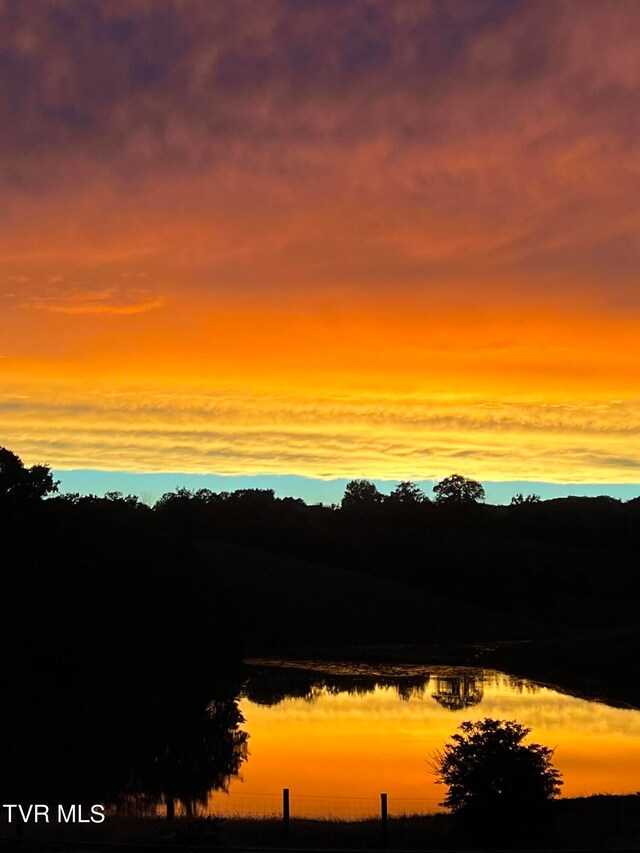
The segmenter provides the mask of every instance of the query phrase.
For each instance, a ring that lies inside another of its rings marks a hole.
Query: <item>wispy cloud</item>
[[[104,315],[127,315],[144,313],[162,308],[166,301],[164,297],[154,296],[138,286],[128,286],[124,285],[104,287],[97,284],[93,288],[76,281],[66,282],[62,276],[49,277],[45,284],[40,286],[33,295],[22,303],[22,307],[30,309],[58,314],[81,315],[87,314]]]
[[[29,307],[39,310],[62,314],[89,314],[122,315],[138,314],[158,309],[164,306],[164,300],[159,298],[138,302],[119,304],[100,303],[96,301],[81,303],[76,301],[68,303],[57,304],[52,302],[37,302],[29,303]]]
[[[114,393],[95,387],[91,394],[78,394],[78,388],[58,386],[47,393],[40,389],[28,400],[9,398],[0,401],[0,421],[4,437],[30,458],[42,458],[59,468],[102,467],[106,469],[232,474],[295,473],[324,478],[365,475],[387,478],[430,479],[464,467],[465,473],[491,480],[514,478],[580,482],[637,482],[640,477],[640,436],[640,399],[615,403],[585,402],[579,408],[569,402],[541,407],[535,399],[499,403],[483,399],[468,400],[367,397],[329,397],[321,395],[310,401],[291,394],[221,393],[207,388],[192,393],[140,387]]]

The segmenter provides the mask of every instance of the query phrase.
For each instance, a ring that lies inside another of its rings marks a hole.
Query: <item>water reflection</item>
[[[241,766],[246,760],[248,734],[239,727],[244,720],[235,700],[212,700],[202,713],[190,720],[188,725],[169,731],[165,737],[156,741],[150,753],[132,777],[131,789],[126,799],[128,803],[158,806],[164,803],[169,821],[174,817],[177,802],[189,817],[200,807],[205,807],[212,791],[226,790],[232,778],[237,777]],[[115,805],[122,805],[121,794]]]
[[[534,695],[542,689],[540,685],[522,678],[479,668],[465,667],[433,667],[427,670],[422,667],[406,666],[369,667],[365,665],[332,664],[300,666],[284,664],[252,664],[247,669],[244,696],[255,704],[273,706],[287,699],[298,698],[311,703],[325,695],[338,695],[342,693],[364,697],[379,688],[392,688],[400,700],[407,701],[424,698],[427,693],[444,708],[454,711],[480,705],[483,699],[485,685],[508,685],[510,692]]]
[[[329,671],[319,671],[312,668],[299,668],[284,666],[251,666],[244,690],[246,698],[257,704],[270,706],[292,698],[299,698],[312,703],[324,694],[337,695],[345,692],[351,695],[366,696],[381,687],[393,688],[400,700],[407,701],[423,698],[427,692],[443,707],[454,711],[480,704],[484,694],[484,683],[494,681],[498,674],[477,669],[444,667],[431,673],[421,670],[415,674],[411,668],[390,667],[387,672],[374,670],[368,673],[361,666],[354,672],[344,671],[344,665],[329,665]],[[535,686],[523,680],[513,678],[514,690],[536,690]]]
[[[484,695],[482,673],[477,676],[473,675],[438,676],[434,679],[435,689],[431,696],[443,707],[455,711],[481,704]]]
[[[640,713],[585,700],[494,671],[448,667],[352,667],[347,665],[269,666],[261,663],[250,670],[240,705],[251,739],[250,756],[240,779],[230,780],[229,795],[216,794],[210,801],[210,810],[226,812],[239,809],[262,814],[263,800],[252,799],[254,794],[270,795],[270,808],[277,809],[279,790],[289,786],[299,814],[315,814],[321,803],[359,797],[374,812],[380,791],[387,791],[396,810],[434,811],[445,793],[429,773],[428,760],[435,750],[440,749],[462,720],[488,717],[516,720],[533,729],[533,739],[556,749],[554,762],[565,776],[565,797],[598,793],[632,793],[640,787]]]
[[[554,762],[565,778],[564,796],[598,793],[634,793],[640,786],[640,713],[591,702],[497,672],[468,668],[434,667],[290,666],[259,663],[219,685],[214,699],[204,703],[201,697],[153,690],[69,695],[52,703],[49,696],[31,696],[29,705],[5,703],[5,723],[0,761],[3,797],[9,802],[104,802],[121,811],[154,814],[209,812],[262,814],[278,811],[281,788],[291,788],[294,814],[316,814],[330,814],[347,818],[377,811],[380,791],[388,792],[393,811],[427,812],[436,810],[444,794],[429,771],[429,758],[446,742],[462,720],[487,717],[514,720],[532,728],[534,740],[556,749]]]
[[[165,813],[170,819],[177,810],[188,814],[205,807],[213,790],[226,790],[231,780],[236,778],[248,755],[248,737],[236,690],[223,691],[207,703],[198,695],[133,689],[64,694],[34,696],[28,702],[5,699],[0,754],[0,790],[4,802],[76,803],[89,804],[100,802],[120,812],[140,814]]]

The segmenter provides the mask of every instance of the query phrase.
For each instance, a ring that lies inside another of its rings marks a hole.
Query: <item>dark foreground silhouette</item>
[[[74,502],[39,499],[38,488],[52,486],[44,469],[22,476],[15,466],[7,473],[0,456],[0,484],[5,483],[0,508],[3,614],[0,624],[0,662],[2,674],[2,726],[0,730],[0,791],[3,803],[126,804],[134,800],[139,807],[164,803],[170,814],[177,801],[188,811],[205,800],[209,791],[224,786],[246,758],[246,738],[236,700],[240,685],[241,639],[235,629],[236,604],[221,595],[187,541],[163,530],[129,502],[116,500]],[[7,488],[7,478],[13,477],[14,489]]]
[[[353,481],[341,507],[308,506],[294,498],[277,499],[269,490],[243,490],[227,494],[176,490],[150,508],[136,498],[113,493],[100,498],[58,494],[47,466],[25,467],[15,455],[0,449],[0,532],[4,610],[0,626],[0,661],[3,677],[3,725],[0,734],[0,785],[3,802],[104,803],[140,812],[164,804],[169,818],[178,803],[187,814],[239,771],[248,754],[237,703],[242,684],[241,661],[245,651],[322,648],[328,657],[354,653],[378,660],[425,654],[425,644],[444,643],[454,656],[545,679],[616,700],[640,704],[636,680],[622,677],[634,667],[640,647],[639,500],[623,503],[607,498],[540,502],[523,498],[508,507],[483,506],[479,489],[451,477],[429,502],[410,484],[402,484],[386,499],[366,482]],[[479,701],[476,685],[464,680],[436,686],[437,702],[471,705]],[[277,686],[255,684],[253,691],[277,692]],[[503,645],[503,639],[529,642]]]
[[[26,834],[27,844],[18,845],[9,841],[4,842],[4,849],[81,851],[107,849],[106,845],[117,845],[113,849],[137,853],[147,845],[182,850],[221,848],[244,849],[259,848],[288,849],[389,850],[470,850],[521,850],[525,851],[614,850],[637,851],[640,843],[640,798],[636,796],[600,796],[552,801],[542,835],[537,826],[525,822],[513,828],[495,821],[492,826],[461,826],[454,816],[448,814],[390,817],[385,833],[379,819],[347,821],[292,818],[288,833],[284,834],[282,819],[278,817],[250,819],[234,818],[221,819],[177,818],[169,832],[165,823],[138,817],[109,818],[109,824],[92,826],[90,833],[83,827],[70,825],[57,829],[31,826]]]

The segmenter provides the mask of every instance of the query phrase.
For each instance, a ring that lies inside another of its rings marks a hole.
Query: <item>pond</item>
[[[555,749],[554,764],[564,776],[563,797],[600,793],[632,793],[640,789],[640,711],[614,707],[568,695],[555,689],[494,671],[446,667],[391,667],[371,669],[363,666],[307,664],[276,664],[272,662],[252,665],[240,705],[249,737],[249,758],[229,784],[228,793],[216,792],[210,796],[209,813],[263,815],[280,812],[283,787],[290,789],[292,816],[359,817],[378,813],[381,793],[389,795],[389,814],[437,812],[446,789],[437,784],[429,764],[436,750],[440,750],[462,721],[490,718],[515,720],[533,729],[529,739]]]

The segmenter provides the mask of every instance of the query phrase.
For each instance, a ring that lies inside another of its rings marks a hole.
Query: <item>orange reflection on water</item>
[[[553,762],[564,775],[563,796],[575,796],[596,793],[632,793],[640,788],[640,712],[590,702],[524,683],[517,686],[505,676],[485,672],[484,682],[473,679],[463,688],[447,679],[431,678],[423,688],[403,699],[396,688],[378,686],[366,693],[330,692],[321,687],[310,700],[290,697],[273,706],[258,705],[246,699],[241,704],[250,736],[248,762],[242,767],[242,778],[233,780],[228,794],[216,793],[211,804],[214,810],[262,813],[278,811],[282,787],[291,788],[292,814],[350,816],[377,812],[380,791],[389,793],[390,813],[435,811],[446,792],[430,771],[430,758],[441,748],[462,721],[489,717],[515,720],[532,728],[531,739],[556,749]],[[459,687],[467,706],[454,708]]]

